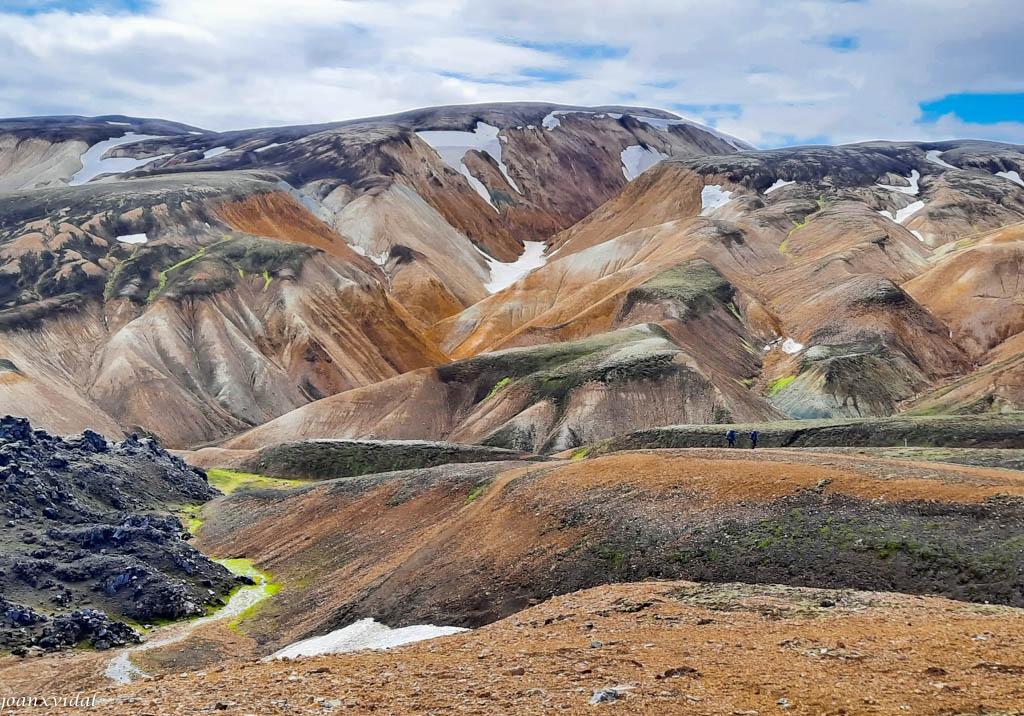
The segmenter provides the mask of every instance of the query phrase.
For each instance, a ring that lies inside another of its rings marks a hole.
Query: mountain
[[[228,448],[312,438],[424,439],[468,442],[529,451],[559,451],[626,432],[669,424],[1009,410],[1023,406],[1018,337],[1024,325],[1018,282],[1024,202],[1022,147],[988,142],[886,143],[758,151],[736,139],[655,109],[520,103],[436,108],[332,124],[216,133],[156,119],[56,117],[0,121],[0,303],[0,395],[42,426],[62,431],[142,432],[179,448],[231,439]]]
[[[229,447],[303,438],[390,438],[453,439],[527,450],[558,451],[654,424],[748,422],[781,417],[808,418],[879,417],[900,413],[1016,411],[1022,408],[1020,347],[1022,287],[1018,281],[1024,213],[1024,186],[1017,181],[1024,159],[1022,147],[980,142],[926,144],[878,142],[840,147],[808,147],[666,160],[650,169],[590,215],[549,239],[546,263],[499,292],[433,325],[426,334],[455,362],[313,403],[233,440]],[[590,345],[606,352],[583,361]]]
[[[123,117],[55,117],[0,121],[0,392],[0,396],[42,426],[67,433],[90,428],[151,434],[177,448],[222,439],[320,398],[370,385],[449,360],[427,332],[434,324],[475,304],[515,276],[527,243],[565,228],[617,193],[634,173],[662,157],[736,151],[739,143],[662,111],[618,107],[580,108],[534,104],[439,108],[338,124],[216,133],[167,122]]]

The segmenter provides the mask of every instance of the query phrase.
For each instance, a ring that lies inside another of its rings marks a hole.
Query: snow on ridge
[[[119,126],[131,126],[133,125],[129,122],[108,121],[106,123],[110,125]]]
[[[592,115],[596,119],[607,117],[618,120],[623,116],[621,113],[603,112],[596,112],[588,110],[580,110],[554,110],[543,118],[541,126],[546,130],[551,131],[560,126],[561,123],[559,117],[574,114]]]
[[[908,219],[919,211],[924,208],[925,203],[919,200],[910,204],[905,207],[892,212],[885,210],[879,211],[879,214],[888,218],[897,223],[902,225]]]
[[[920,190],[919,185],[920,174],[917,169],[913,169],[910,176],[907,179],[911,186],[905,187],[876,183],[881,188],[914,196],[918,195]]]
[[[283,144],[275,142],[253,150],[258,153],[259,153],[278,147],[282,146]]]
[[[488,265],[490,273],[490,279],[484,286],[489,293],[494,294],[510,286],[536,269],[544,266],[547,262],[548,257],[544,254],[546,247],[545,243],[540,241],[524,241],[524,251],[514,262],[506,263],[497,260],[478,248],[476,249],[485,259]]]
[[[764,194],[768,194],[786,186],[791,185],[797,183],[794,181],[786,181],[780,178],[774,183],[764,191]]]
[[[727,191],[723,190],[721,185],[706,185],[701,191],[702,208],[700,215],[705,216],[726,205],[731,199],[732,191]]]
[[[1024,180],[1021,176],[1017,171],[1010,171],[1006,172],[996,172],[996,176],[998,176],[1009,180],[1023,187],[1024,187]]]
[[[547,130],[550,131],[560,126],[560,122],[558,115],[564,113],[560,111],[555,111],[545,116],[542,121],[542,127]]]
[[[645,171],[670,156],[651,147],[645,147],[638,145],[632,145],[622,150],[620,156],[623,173],[627,181],[631,181]]]
[[[127,244],[144,244],[148,242],[148,237],[146,233],[139,233],[137,234],[129,234],[116,236],[116,241]]]
[[[926,156],[927,160],[940,166],[951,169],[956,169],[958,168],[941,159],[941,155],[945,152],[938,150],[929,150]]]
[[[637,119],[662,131],[668,131],[671,126],[682,125],[691,126],[724,140],[731,146],[738,150],[752,150],[757,148],[738,138],[699,122],[685,118],[671,119],[642,116],[636,116]]]
[[[228,147],[224,146],[217,146],[204,151],[203,159],[209,159],[218,156],[226,152],[230,151]]]
[[[460,627],[444,627],[432,625],[415,625],[396,629],[392,629],[370,618],[365,618],[343,628],[318,637],[309,638],[292,644],[274,653],[269,659],[293,658],[297,657],[350,652],[367,649],[389,649],[408,644],[470,631]]]
[[[416,132],[417,136],[431,146],[446,163],[464,175],[478,193],[491,203],[489,192],[483,184],[470,173],[463,161],[465,154],[471,150],[480,151],[492,156],[509,185],[518,193],[523,193],[509,174],[507,167],[502,160],[502,142],[498,139],[499,128],[477,120],[473,131],[435,130],[427,130]]]
[[[83,167],[68,181],[71,186],[83,185],[101,174],[119,174],[134,170],[152,162],[172,156],[167,154],[141,159],[129,157],[103,158],[106,153],[116,147],[140,142],[153,139],[162,139],[160,135],[140,135],[133,132],[128,132],[122,136],[108,139],[94,144],[81,155],[80,160]]]

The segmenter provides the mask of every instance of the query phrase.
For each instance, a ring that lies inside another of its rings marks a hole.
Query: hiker
[[[729,448],[734,448],[736,445],[736,430],[730,429],[726,434],[727,439]]]
[[[756,449],[759,437],[759,434],[757,430],[752,430],[749,436],[751,441],[751,449]]]

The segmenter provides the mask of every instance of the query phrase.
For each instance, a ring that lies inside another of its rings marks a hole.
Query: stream
[[[269,584],[265,575],[246,562],[241,564],[239,560],[215,560],[229,569],[232,573],[251,577],[257,584],[243,586],[232,595],[225,606],[205,617],[172,623],[153,630],[147,640],[140,644],[122,649],[107,665],[104,675],[118,685],[126,684],[139,677],[148,676],[144,671],[131,662],[131,658],[134,653],[162,647],[182,641],[189,637],[195,629],[209,623],[236,617],[254,605],[270,596]]]

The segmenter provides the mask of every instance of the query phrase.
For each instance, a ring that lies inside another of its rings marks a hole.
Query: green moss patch
[[[796,375],[791,375],[789,376],[781,377],[769,383],[766,393],[768,397],[773,397],[796,379]]]
[[[217,468],[206,470],[207,476],[210,484],[225,494],[230,494],[238,490],[245,490],[269,488],[276,489],[286,489],[300,486],[306,483],[300,480],[275,478],[259,474]]]

